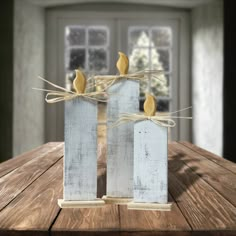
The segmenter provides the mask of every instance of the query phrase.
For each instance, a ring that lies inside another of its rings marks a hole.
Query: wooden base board
[[[172,203],[163,204],[159,203],[145,203],[135,202],[131,202],[127,204],[127,208],[131,210],[147,210],[164,211],[171,211]]]
[[[111,197],[104,195],[102,198],[105,202],[107,204],[124,205],[126,205],[132,201],[132,198],[123,198],[115,197]]]
[[[62,208],[95,208],[102,207],[106,204],[105,203],[102,199],[98,199],[89,201],[70,201],[62,199],[58,199],[58,205]]]

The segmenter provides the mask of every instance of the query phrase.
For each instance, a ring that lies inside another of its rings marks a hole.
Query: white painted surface
[[[64,200],[95,200],[97,191],[97,104],[83,99],[84,98],[78,98],[65,102],[65,146],[64,169]]]
[[[31,89],[33,87],[43,87],[43,82],[37,79],[38,75],[44,76],[44,43],[44,9],[36,6],[34,6],[25,0],[15,0],[14,3],[14,74],[13,115],[13,156],[17,155],[43,144],[44,142],[44,100],[45,94]]]
[[[133,202],[143,202],[150,203],[154,202],[159,203],[168,203],[168,151],[167,147],[168,141],[168,128],[156,125],[151,121],[147,120],[147,121],[136,122],[134,126],[134,198]]]
[[[192,66],[193,97],[192,95],[193,105],[193,142],[197,145],[221,156],[222,154],[223,130],[223,113],[222,109],[223,95],[223,14],[223,4],[221,0],[219,3],[202,6],[194,9],[192,15],[192,29],[193,33],[192,42],[193,49]]]
[[[129,123],[113,128],[108,128],[112,123],[117,120],[122,113],[138,113],[139,109],[139,82],[125,79],[115,84],[109,89],[109,93],[111,93],[107,106],[107,119],[108,123],[107,136],[107,197],[133,197],[133,122]]]

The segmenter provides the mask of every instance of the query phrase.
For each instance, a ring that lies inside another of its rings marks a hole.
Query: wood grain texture
[[[193,230],[225,230],[223,229],[232,230],[236,230],[236,208],[214,189],[200,177],[195,173],[196,169],[194,170],[186,165],[180,158],[178,159],[175,153],[171,151],[169,158],[169,189],[170,193],[173,197]]]
[[[45,158],[39,157],[33,158],[27,163],[1,178],[2,179],[9,175],[14,177],[12,173],[16,173],[19,180],[13,189],[11,182],[9,186],[11,189],[10,194],[14,195],[14,190],[19,191],[18,186],[21,187],[21,182],[31,183],[19,193],[8,204],[0,213],[0,236],[41,235],[71,236],[74,235],[119,235],[126,236],[130,235],[152,236],[156,235],[167,236],[200,236],[204,235],[217,236],[232,236],[236,235],[236,208],[216,190],[211,187],[196,171],[201,167],[193,166],[189,167],[189,162],[198,163],[197,159],[189,154],[189,160],[182,160],[181,153],[173,149],[170,144],[169,155],[169,190],[171,195],[169,195],[169,201],[174,203],[172,211],[168,212],[127,210],[126,206],[113,206],[109,205],[104,208],[90,209],[64,209],[60,210],[57,204],[57,199],[62,197],[62,190],[63,186],[62,181],[62,160],[58,159],[42,174],[33,181],[28,181],[32,174],[28,175],[25,173],[33,168],[38,174],[37,168],[42,169],[42,162],[48,163],[50,159],[55,159],[55,148],[52,148],[49,155],[45,154]],[[98,163],[98,170],[99,188],[102,187],[102,192],[106,183],[106,167],[103,161]],[[8,184],[0,188],[0,195],[3,190],[7,192]],[[62,149],[58,147],[57,155],[60,156]]]
[[[236,165],[230,161],[227,160],[219,156],[195,145],[186,141],[181,141],[183,142],[178,142],[183,145],[184,145],[189,148],[203,156],[209,160],[212,161],[225,168],[236,174]]]
[[[63,156],[63,142],[57,146],[53,148],[47,153],[43,155],[36,157],[22,166],[13,171],[6,175],[0,178],[0,210],[3,208],[20,193],[25,189],[41,175],[46,171],[57,161]]]
[[[63,187],[62,183],[63,171],[63,160],[61,159],[53,165],[49,170],[42,175],[35,181],[24,191],[17,196],[6,208],[1,211],[0,216],[0,232],[9,229],[13,230],[13,236],[15,231],[19,233],[26,231],[35,231],[33,235],[38,235],[38,232],[43,235],[47,235],[50,227],[53,221],[56,217],[60,209],[57,204],[57,200],[60,195],[62,195],[62,191]]]
[[[0,177],[1,177],[23,165],[34,158],[44,155],[52,150],[50,149],[60,144],[62,143],[54,142],[50,142],[36,148],[32,150],[15,157],[4,162],[0,164]]]
[[[187,231],[191,230],[191,229],[178,207],[170,195],[169,196],[169,201],[173,203],[172,207],[172,211],[168,212],[169,211],[154,211],[146,210],[142,211],[136,210],[128,210],[126,206],[119,206],[120,212],[121,231],[135,231],[136,233],[139,231],[159,231],[173,231]]]
[[[174,151],[184,163],[194,170],[197,175],[198,175],[214,188],[228,200],[236,207],[236,175],[230,171],[207,159],[198,153],[197,153],[185,146],[174,142],[169,146],[170,150]]]
[[[107,119],[108,123],[107,138],[107,197],[133,197],[133,123],[129,123],[113,128],[109,128],[110,125],[117,120],[122,113],[137,113],[139,110],[139,82],[124,79],[114,84],[109,90],[110,94],[109,99],[107,106]]]
[[[65,231],[68,233],[71,231],[76,231],[81,233],[85,231],[92,231],[96,236],[96,232],[101,231],[105,232],[107,231],[115,231],[119,230],[119,221],[118,206],[114,205],[106,205],[105,207],[99,208],[77,209],[62,209],[57,219],[52,228],[52,235],[60,235],[60,231]]]
[[[95,200],[97,193],[97,103],[86,100],[83,98],[77,98],[65,102],[65,147],[64,170],[64,200]]]
[[[160,203],[168,203],[168,162],[167,164],[168,156],[168,129],[165,127],[159,126],[155,124],[152,121],[148,120],[146,121],[136,122],[134,125],[134,185],[134,190],[133,202]]]

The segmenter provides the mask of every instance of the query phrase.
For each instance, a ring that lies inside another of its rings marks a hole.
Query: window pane
[[[67,69],[72,70],[76,70],[74,69],[80,68],[84,69],[85,67],[85,49],[70,49],[69,52],[69,56],[68,54],[69,58],[66,60],[69,61]]]
[[[149,69],[149,63],[150,65],[149,56],[149,49],[143,48],[135,48],[130,52],[129,57],[129,71],[131,72],[135,72],[146,69]]]
[[[80,27],[66,27],[66,39],[67,43],[71,46],[78,45],[85,45],[85,29]]]
[[[95,28],[91,28],[88,30],[89,40],[89,45],[97,46],[98,45],[106,45],[108,40],[108,34],[106,29]]]
[[[148,91],[148,80],[143,80],[141,81],[140,82],[140,96],[141,98],[145,98],[145,93],[149,92]]]
[[[75,71],[71,71],[71,72],[66,73],[65,85],[67,90],[71,90],[71,92],[74,88],[73,87],[73,81],[75,77]]]
[[[167,47],[171,46],[171,39],[172,41],[171,33],[171,29],[166,27],[158,27],[160,28],[156,28],[152,29],[152,41],[156,47]]]
[[[167,96],[168,98],[169,94],[169,76],[170,75],[162,74],[158,76],[159,79],[152,77],[151,82],[151,92],[156,96]]]
[[[131,28],[133,27],[129,28],[129,42],[131,46],[148,47],[149,47],[149,40],[150,42],[148,31],[147,29],[137,28]]]
[[[168,112],[169,110],[169,105],[170,101],[165,99],[157,99],[157,111],[160,112]]]
[[[170,55],[169,50],[163,49],[152,49],[151,52],[152,61],[152,69],[155,69],[169,71],[170,67]]]
[[[90,70],[94,71],[99,72],[103,71],[104,72],[108,71],[107,54],[107,50],[103,49],[89,49],[89,70]]]

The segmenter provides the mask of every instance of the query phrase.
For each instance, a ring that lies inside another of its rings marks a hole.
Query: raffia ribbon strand
[[[110,128],[114,128],[123,124],[130,122],[136,122],[140,121],[149,120],[156,124],[157,125],[164,127],[175,127],[176,123],[173,119],[192,119],[192,117],[173,116],[171,116],[171,114],[178,113],[181,111],[190,109],[193,107],[190,107],[186,108],[165,114],[157,113],[157,115],[155,116],[148,116],[141,114],[135,114],[123,113],[119,119],[114,123],[110,126]]]
[[[71,100],[77,97],[81,97],[92,100],[97,101],[103,102],[107,102],[107,99],[101,99],[96,97],[96,96],[101,95],[107,95],[104,88],[102,91],[86,93],[83,93],[79,94],[57,85],[41,77],[38,78],[40,79],[54,87],[60,90],[51,90],[39,88],[32,88],[35,90],[47,92],[45,99],[46,102],[49,103],[55,103],[63,101]]]
[[[123,75],[99,75],[88,78],[91,79],[95,79],[97,85],[105,86],[106,88],[107,89],[113,85],[113,84],[122,79],[133,80],[137,80],[139,81],[149,79],[149,76],[151,76],[155,78],[156,79],[160,80],[160,77],[159,79],[158,75],[163,74],[163,70],[142,70],[135,73],[130,73]]]

